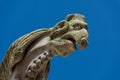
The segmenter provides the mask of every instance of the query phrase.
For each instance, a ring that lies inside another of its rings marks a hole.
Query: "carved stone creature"
[[[88,29],[87,24],[83,15],[79,14],[71,14],[67,16],[65,20],[62,21],[55,25],[55,27],[47,29],[37,30],[27,34],[21,37],[12,44],[8,50],[6,55],[0,67],[0,80],[46,80],[47,77],[49,72],[50,66],[50,59],[56,55],[65,56],[69,55],[71,52],[76,51],[76,45],[78,45],[83,49],[87,46],[88,42]]]

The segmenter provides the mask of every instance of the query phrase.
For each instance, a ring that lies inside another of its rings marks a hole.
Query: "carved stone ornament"
[[[9,48],[0,66],[0,80],[46,80],[47,77],[49,72],[50,66],[50,59],[57,55],[63,56],[67,56],[68,55],[72,52],[76,51],[76,45],[79,45],[82,50],[87,46],[88,42],[88,29],[87,24],[83,15],[79,14],[69,14],[65,19],[57,23],[54,27],[47,29],[39,29],[30,33],[26,34],[15,41]]]

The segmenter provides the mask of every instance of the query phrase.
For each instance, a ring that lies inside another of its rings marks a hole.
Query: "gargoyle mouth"
[[[62,36],[62,39],[66,39],[72,42],[74,46],[74,47],[76,51],[76,45],[79,45],[81,49],[81,50],[85,49],[85,48],[88,44],[88,34],[87,30],[83,29],[81,30],[73,31],[69,32]]]
[[[77,49],[76,46],[76,41],[72,36],[68,35],[62,39],[65,39],[69,41],[73,44],[72,49],[73,47],[75,51]]]
[[[81,49],[81,50],[85,49],[85,48],[88,44],[88,40],[84,37],[82,38],[78,41],[77,41],[73,38],[71,37],[67,37],[69,38],[64,38],[72,42],[75,50],[77,50],[76,45],[79,45]]]

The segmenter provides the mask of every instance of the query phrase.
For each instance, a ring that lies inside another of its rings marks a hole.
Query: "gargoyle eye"
[[[75,30],[79,30],[83,28],[82,25],[78,24],[74,24],[73,26]]]

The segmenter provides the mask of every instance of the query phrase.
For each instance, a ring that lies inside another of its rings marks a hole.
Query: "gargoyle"
[[[88,29],[87,24],[83,15],[79,14],[71,14],[67,16],[66,19],[56,24],[55,27],[47,29],[40,29],[27,34],[21,37],[14,42],[9,48],[4,58],[0,67],[0,80],[46,80],[47,77],[49,72],[50,66],[50,59],[57,55],[64,56],[66,56],[70,54],[71,52],[76,51],[76,45],[79,45],[81,49],[83,49],[87,46],[88,42]]]

